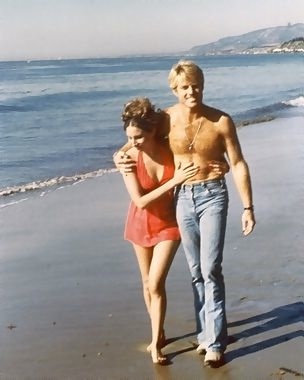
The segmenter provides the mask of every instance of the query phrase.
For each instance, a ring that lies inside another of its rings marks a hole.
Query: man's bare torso
[[[170,118],[169,139],[170,147],[173,153],[175,165],[191,162],[200,167],[199,173],[186,182],[193,183],[218,178],[218,174],[214,172],[210,164],[212,161],[225,162],[225,145],[222,130],[223,119],[226,116],[222,112],[206,106],[204,108],[204,112],[197,116],[197,118],[188,124],[186,118],[183,114],[178,105],[176,105],[166,110]]]

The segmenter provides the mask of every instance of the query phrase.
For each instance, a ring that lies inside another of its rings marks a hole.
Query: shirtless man
[[[250,175],[247,164],[244,159],[238,139],[235,126],[230,116],[221,111],[208,106],[203,103],[204,76],[202,71],[197,65],[190,61],[181,61],[173,66],[169,74],[169,84],[174,94],[178,98],[178,103],[167,109],[168,119],[168,134],[170,147],[173,153],[175,165],[179,166],[191,162],[200,167],[199,173],[176,188],[176,214],[185,253],[192,278],[198,342],[197,352],[205,354],[205,365],[218,366],[223,362],[223,354],[227,345],[227,326],[225,308],[225,287],[222,272],[222,262],[228,205],[228,193],[223,172],[218,169],[217,162],[225,163],[227,157],[235,183],[241,199],[244,209],[242,216],[242,226],[243,234],[247,235],[253,230],[255,223]],[[124,157],[123,162],[117,154],[114,161],[119,168],[122,163],[124,170],[131,170],[132,162]]]
[[[236,128],[230,116],[221,111],[208,106],[203,103],[204,76],[200,68],[191,61],[181,61],[173,66],[169,74],[169,83],[172,90],[179,102],[166,110],[170,118],[169,137],[170,147],[174,156],[175,165],[191,162],[200,167],[199,173],[176,188],[176,207],[177,219],[188,264],[191,273],[197,326],[198,352],[205,353],[205,364],[215,366],[221,364],[227,343],[227,325],[225,311],[225,289],[222,271],[222,261],[228,204],[228,193],[224,177],[213,170],[210,162],[225,162],[227,156],[234,181],[240,196],[244,209],[242,217],[242,227],[244,235],[248,235],[253,229],[255,224],[250,176],[247,164],[243,156],[236,132]]]

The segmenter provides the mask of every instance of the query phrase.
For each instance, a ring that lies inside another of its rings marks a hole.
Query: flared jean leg
[[[227,343],[227,326],[225,308],[225,293],[224,278],[222,272],[222,263],[228,204],[228,194],[225,182],[222,180],[205,183],[185,186],[177,190],[177,218],[182,238],[182,242],[192,279],[198,343],[203,343],[208,348],[214,351],[225,351]]]

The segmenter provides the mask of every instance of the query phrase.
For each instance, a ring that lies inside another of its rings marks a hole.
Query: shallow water
[[[0,62],[1,85],[0,90],[0,151],[1,155],[0,172],[0,194],[4,195],[21,191],[26,191],[41,185],[44,188],[54,183],[60,183],[78,180],[82,176],[101,175],[104,169],[113,169],[112,154],[126,140],[121,126],[120,115],[123,104],[134,96],[148,96],[157,106],[165,107],[176,101],[168,87],[167,78],[170,67],[181,57],[143,57],[136,58],[97,59],[19,62]],[[287,114],[304,113],[304,55],[242,55],[238,56],[190,57],[203,68],[205,75],[205,89],[204,98],[206,103],[230,113],[238,125],[245,125]]]

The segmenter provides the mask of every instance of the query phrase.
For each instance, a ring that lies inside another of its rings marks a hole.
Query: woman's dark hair
[[[164,115],[163,111],[159,110],[160,109],[155,110],[155,106],[151,103],[149,99],[144,97],[139,97],[131,100],[125,104],[122,113],[121,118],[124,124],[123,125],[124,131],[130,125],[141,129],[145,131],[150,132],[155,128],[157,128],[162,125],[162,119]]]

